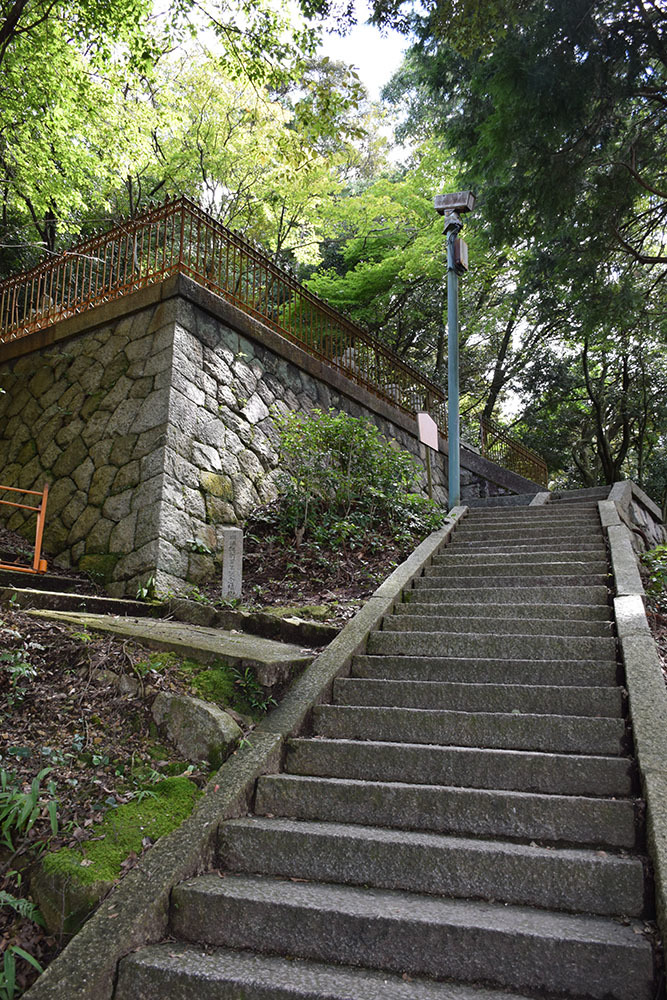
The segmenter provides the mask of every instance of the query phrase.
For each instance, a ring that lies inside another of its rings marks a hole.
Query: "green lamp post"
[[[459,347],[458,324],[458,276],[468,269],[467,244],[458,236],[463,226],[461,215],[472,210],[475,203],[475,196],[470,192],[460,192],[435,196],[435,210],[444,217],[444,232],[447,237],[448,282],[447,287],[448,319],[448,383],[447,432],[449,457],[448,470],[449,502],[450,509],[460,504],[460,447],[459,416]]]

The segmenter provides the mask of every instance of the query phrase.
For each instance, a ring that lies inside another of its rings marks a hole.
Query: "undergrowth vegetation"
[[[654,604],[657,610],[667,614],[667,544],[661,544],[643,554],[641,559],[646,571],[645,589],[650,602]]]
[[[134,643],[33,617],[10,606],[0,608],[0,1000],[16,1000],[62,947],[66,937],[53,930],[55,919],[50,881],[67,877],[73,910],[62,927],[69,934],[96,903],[95,887],[123,876],[158,837],[178,825],[192,808],[211,773],[210,761],[187,762],[156,726],[149,708],[158,692],[195,695],[232,713],[245,733],[273,703],[249,667],[243,670],[219,660],[207,666],[166,651],[149,651]]]
[[[254,583],[260,597],[266,584],[283,581],[282,598],[289,598],[290,587],[300,590],[302,599],[316,600],[318,592],[343,586],[351,580],[360,596],[369,591],[425,536],[442,524],[446,511],[437,503],[421,495],[421,469],[419,463],[394,442],[388,442],[371,422],[333,411],[312,410],[309,414],[291,414],[281,425],[281,468],[284,472],[279,498],[256,511],[247,524],[246,583]]]

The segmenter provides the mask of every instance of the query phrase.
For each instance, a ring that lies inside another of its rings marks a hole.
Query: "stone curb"
[[[632,546],[630,530],[623,524],[618,525],[610,525],[606,529],[610,547],[615,584],[616,596],[644,595],[644,591],[636,558]]]
[[[649,628],[642,598],[644,591],[639,574],[637,562],[631,547],[629,530],[623,523],[613,523],[610,511],[605,510],[611,558],[617,593],[614,599],[614,606],[618,635],[625,671],[635,748],[643,794],[647,809],[647,842],[654,873],[657,918],[663,941],[667,939],[667,691],[657,650]],[[600,507],[606,504],[616,506],[615,500],[601,502]]]
[[[118,962],[123,956],[140,947],[160,940],[167,930],[170,894],[174,885],[213,866],[219,826],[224,820],[246,815],[251,805],[256,779],[263,774],[279,772],[285,739],[299,734],[315,705],[326,697],[336,677],[349,672],[352,656],[364,647],[369,632],[393,606],[416,574],[423,570],[469,508],[463,506],[452,509],[445,525],[431,535],[394,571],[291,688],[283,701],[252,733],[247,745],[237,751],[221,768],[206,788],[206,793],[192,814],[179,828],[160,840],[105,900],[63,952],[24,996],[31,1000],[112,1000]]]

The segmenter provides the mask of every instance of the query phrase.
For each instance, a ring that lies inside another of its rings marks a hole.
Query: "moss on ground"
[[[102,822],[92,828],[92,839],[83,843],[79,849],[65,848],[44,857],[43,868],[47,874],[64,876],[83,885],[114,881],[121,873],[123,863],[132,853],[141,854],[145,837],[154,841],[177,827],[191,812],[197,799],[202,794],[193,782],[182,776],[165,779],[139,795],[132,801],[108,812]]]
[[[255,719],[261,718],[262,713],[257,711],[244,694],[237,669],[218,659],[208,666],[190,659],[183,659],[173,652],[156,651],[148,654],[147,659],[135,664],[135,671],[142,679],[150,672],[162,673],[167,670],[177,673],[185,680],[194,695],[223,709],[230,708],[239,713]]]
[[[230,708],[242,715],[248,716],[256,721],[261,718],[264,713],[251,703],[244,693],[241,677],[237,669],[218,659],[209,665],[203,665],[192,660],[185,659],[180,662],[179,669],[188,682],[195,695],[224,709]]]
[[[289,617],[296,617],[307,620],[324,621],[331,617],[333,606],[323,604],[321,605],[266,606],[263,611],[276,617],[282,618]]]

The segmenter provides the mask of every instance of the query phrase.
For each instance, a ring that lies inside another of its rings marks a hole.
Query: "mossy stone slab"
[[[176,622],[74,612],[46,611],[34,611],[34,615],[132,639],[151,648],[164,649],[205,664],[221,660],[229,664],[252,668],[259,683],[266,688],[273,688],[276,683],[284,682],[291,672],[304,667],[312,661],[313,655],[297,646],[251,635],[235,633],[219,629]]]

